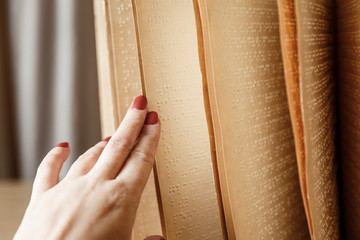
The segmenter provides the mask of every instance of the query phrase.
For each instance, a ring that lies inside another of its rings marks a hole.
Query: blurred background
[[[0,0],[0,7],[0,174],[0,178],[17,178],[30,180],[34,178],[39,163],[49,150],[60,142],[69,141],[72,152],[69,160],[65,165],[61,175],[64,175],[73,161],[88,148],[100,140],[100,123],[98,97],[95,46],[93,5],[91,0]]]
[[[60,142],[69,141],[72,151],[70,158],[65,164],[61,176],[65,174],[74,160],[88,148],[100,140],[100,125],[95,48],[94,21],[92,0],[0,0],[0,239],[11,239],[20,223],[30,197],[32,182],[39,164],[48,151]]]

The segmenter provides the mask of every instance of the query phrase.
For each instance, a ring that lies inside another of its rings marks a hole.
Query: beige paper
[[[340,219],[338,202],[337,171],[337,165],[335,141],[336,136],[335,105],[335,70],[334,13],[334,6],[332,1],[303,0],[298,0],[295,5],[296,9],[300,79],[300,89],[303,115],[304,131],[305,151],[308,198],[311,213],[314,235],[314,239],[339,239],[339,223]]]
[[[104,137],[113,134],[134,98],[142,93],[138,53],[133,11],[131,0],[107,0],[101,1],[95,0],[94,3],[96,30],[97,56],[98,60],[99,80],[102,128],[102,133]],[[132,240],[141,240],[150,235],[161,235],[162,231],[153,173],[150,174],[149,180],[145,188],[138,208],[133,230]]]
[[[296,152],[301,189],[310,235],[313,236],[313,231],[312,218],[309,205],[307,183],[306,167],[305,150],[304,133],[303,112],[301,102],[300,77],[299,74],[298,48],[297,29],[295,1],[293,0],[278,0],[278,4],[280,25],[282,53],[285,77],[289,108],[290,109]]]
[[[302,202],[297,169],[294,143],[286,94],[280,44],[278,14],[276,1],[252,0],[219,2],[214,0],[200,0],[200,9],[202,17],[207,75],[209,91],[211,112],[213,119],[221,187],[229,239],[308,239],[308,232],[304,209]]]
[[[360,5],[358,0],[348,0],[346,1],[337,1],[337,18],[338,40],[337,44],[338,48],[339,80],[338,80],[340,107],[340,135],[342,179],[342,200],[344,221],[342,225],[344,226],[346,239],[360,239],[360,156],[360,110],[360,57],[359,53],[360,39]]]
[[[155,110],[159,113],[162,126],[162,133],[156,158],[157,170],[160,189],[166,234],[165,238],[171,240],[180,239],[222,239],[222,228],[214,180],[209,140],[203,100],[202,81],[198,54],[196,25],[192,0],[151,0],[147,1],[135,0],[136,8],[144,78],[144,82],[150,110]]]
[[[119,124],[119,117],[116,98],[114,78],[113,55],[109,22],[108,11],[108,1],[102,1],[94,0],[95,34],[96,32],[96,51],[98,74],[99,94],[100,110],[101,124],[102,136],[108,136],[113,134]]]

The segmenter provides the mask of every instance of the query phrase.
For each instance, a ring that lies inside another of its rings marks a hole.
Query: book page
[[[200,239],[223,239],[222,228],[213,172],[208,130],[204,106],[202,86],[202,79],[198,54],[196,24],[192,0],[152,0],[146,1],[136,0],[136,10],[144,78],[144,84],[149,104],[149,109],[158,111],[162,128],[162,133],[156,157],[156,164],[161,197],[166,235],[165,239]]]
[[[135,27],[134,18],[131,0],[117,0],[99,1],[95,0],[94,3],[96,30],[96,36],[99,77],[99,88],[101,108],[102,135],[105,137],[113,134],[125,115],[130,105],[135,97],[142,94],[142,90]],[[132,240],[141,240],[150,235],[161,235],[162,231],[153,172],[152,172],[142,195],[138,209],[133,229]]]
[[[295,1],[291,0],[278,0],[279,15],[281,39],[282,55],[284,68],[286,87],[291,118],[294,137],[300,182],[302,194],[310,235],[313,236],[313,229],[312,220],[308,197],[306,168],[305,149],[304,133],[303,112],[301,102],[300,78],[299,73],[298,48],[297,27]]]
[[[221,188],[222,192],[229,239],[255,239],[280,239],[306,239],[310,237],[301,196],[292,129],[286,93],[279,35],[278,11],[276,1],[266,0],[222,1],[220,5],[216,0],[201,1],[200,8],[204,38],[206,69],[209,91],[210,105],[214,129]]]
[[[112,55],[111,34],[109,31],[108,7],[107,2],[98,1],[94,0],[93,4],[94,4],[95,29],[96,45],[97,70],[98,74],[99,98],[100,107],[101,127],[102,136],[105,137],[112,135],[119,124],[118,112],[115,89],[114,76],[114,68],[112,62]]]
[[[337,163],[335,141],[336,136],[335,101],[335,57],[334,6],[332,1],[300,0],[296,2],[296,10],[297,24],[300,88],[303,114],[304,132],[305,150],[308,197],[312,220],[314,235],[314,239],[339,239],[339,215],[337,177]]]
[[[360,154],[360,94],[360,63],[359,46],[360,26],[359,22],[360,10],[360,6],[359,1],[352,0],[346,1],[337,1],[337,18],[338,40],[337,44],[338,50],[338,67],[339,79],[338,84],[339,88],[340,122],[340,133],[342,181],[342,201],[344,214],[343,214],[345,234],[345,239],[360,239],[360,190],[359,186],[360,180],[360,162],[359,158]]]

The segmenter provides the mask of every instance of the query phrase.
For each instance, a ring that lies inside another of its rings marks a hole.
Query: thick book
[[[360,125],[359,70],[360,27],[358,16],[360,12],[360,1],[289,0],[94,0],[94,4],[102,129],[104,136],[111,135],[120,123],[133,99],[141,93],[148,98],[149,109],[159,112],[162,130],[154,168],[144,192],[138,209],[132,236],[135,240],[159,233],[169,240],[177,239],[360,239],[360,190],[359,186],[360,174]]]

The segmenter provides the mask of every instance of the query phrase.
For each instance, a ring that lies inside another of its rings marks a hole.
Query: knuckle
[[[128,206],[132,204],[134,198],[133,195],[133,191],[132,189],[128,187],[128,185],[122,182],[117,182],[116,184],[112,184],[112,187],[110,187],[110,192],[109,196],[111,196],[109,199],[111,204],[117,206],[121,205],[124,206]]]
[[[133,151],[134,157],[134,158],[140,161],[146,163],[144,164],[148,164],[152,166],[154,161],[154,155],[148,150],[144,149],[140,150],[141,149],[136,149]]]
[[[88,181],[87,187],[87,191],[90,192],[90,193],[95,191],[96,187],[96,185],[97,185],[95,181]]]
[[[132,150],[133,146],[133,144],[131,140],[127,138],[123,138],[119,137],[121,138],[115,138],[111,140],[108,144],[110,148],[113,148],[117,150],[129,152]]]
[[[139,110],[134,110],[136,111],[132,111],[129,117],[130,119],[131,117],[131,122],[135,123],[133,124],[138,124],[143,123],[144,119],[144,116],[137,111]]]
[[[96,179],[90,178],[85,177],[87,176],[84,176],[80,177],[84,184],[83,183],[84,187],[83,189],[85,193],[85,194],[89,195],[90,194],[96,192],[96,190],[99,184],[100,183],[95,180]]]

